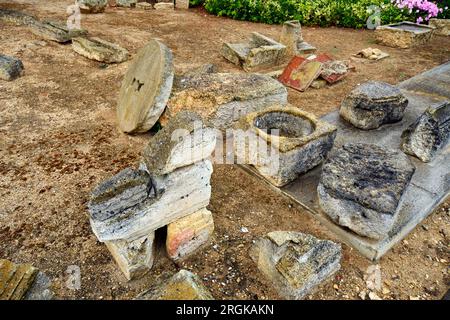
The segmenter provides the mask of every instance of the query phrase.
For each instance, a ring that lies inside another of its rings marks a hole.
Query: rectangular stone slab
[[[300,207],[305,209],[337,235],[339,239],[358,250],[362,255],[374,261],[379,259],[396,244],[400,241],[443,202],[450,193],[450,146],[446,146],[431,163],[424,163],[413,157],[409,157],[416,167],[416,171],[403,197],[403,202],[400,207],[398,219],[387,238],[377,241],[361,237],[354,233],[341,228],[329,219],[319,206],[317,196],[317,187],[321,173],[321,165],[303,175],[285,187],[279,188],[275,187],[257,173],[254,168],[247,166],[240,166],[247,172],[262,179],[273,189],[292,200]],[[450,62],[419,75],[398,85],[409,100],[403,120],[395,124],[383,125],[380,129],[370,131],[358,130],[340,118],[337,110],[321,118],[339,127],[335,143],[335,147],[350,142],[359,142],[372,143],[394,149],[399,149],[402,132],[421,115],[430,104],[441,101],[446,97],[450,97]],[[426,89],[435,85],[441,85],[439,95],[433,94],[436,92]],[[415,93],[404,89],[405,87],[417,89]],[[426,86],[422,85],[426,81]]]

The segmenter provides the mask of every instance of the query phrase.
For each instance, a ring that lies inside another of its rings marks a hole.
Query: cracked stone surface
[[[414,173],[415,168],[408,157],[399,150],[392,150],[370,144],[357,143],[353,144],[346,144],[340,148],[334,148],[323,165],[321,178],[318,187],[319,204],[323,211],[337,224],[347,228],[362,236],[374,239],[383,239],[392,228],[397,216],[397,212],[402,196]]]
[[[401,149],[406,153],[415,156],[424,162],[429,162],[448,144],[450,137],[450,102],[446,100],[446,102],[429,107],[411,126],[402,133]]]
[[[118,45],[99,38],[89,38],[78,37],[72,39],[72,47],[74,51],[83,56],[89,59],[107,63],[120,63],[126,61],[128,58],[128,51]]]
[[[165,108],[171,93],[174,75],[173,62],[173,58],[170,49],[160,42],[156,40],[151,40],[146,46],[140,49],[129,68],[123,80],[119,95],[117,110],[117,115],[120,129],[126,133],[145,132],[152,128],[154,124],[158,121]]]
[[[258,269],[270,280],[281,297],[287,299],[301,299],[307,294],[312,292],[316,287],[329,278],[340,269],[341,251],[341,246],[331,241],[318,239],[310,235],[298,232],[282,231],[277,231],[269,233],[256,241],[250,249],[250,256],[257,265]]]
[[[384,124],[393,123],[402,120],[404,111],[408,104],[408,100],[397,87],[391,85],[383,82],[375,81],[369,81],[355,88],[344,100],[341,105],[340,112],[340,116],[356,127],[365,130],[375,129]]]

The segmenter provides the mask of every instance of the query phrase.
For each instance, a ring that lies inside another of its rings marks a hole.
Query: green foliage
[[[227,16],[235,19],[266,23],[271,24],[278,24],[288,20],[299,20],[302,25],[331,26],[335,26],[355,28],[365,28],[368,19],[375,13],[368,8],[374,5],[380,7],[380,15],[381,23],[385,24],[397,22],[404,20],[415,21],[415,17],[406,10],[399,9],[389,0],[205,0],[204,5],[207,11],[218,16]]]
[[[204,0],[190,0],[189,2],[191,7],[193,7],[201,5],[204,3]]]

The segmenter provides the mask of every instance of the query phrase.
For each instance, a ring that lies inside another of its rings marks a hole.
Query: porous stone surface
[[[348,72],[348,68],[347,64],[343,61],[337,60],[330,60],[332,61],[327,61],[322,63],[321,74],[319,75],[329,83],[334,83],[338,81],[339,81],[346,76]]]
[[[78,37],[72,39],[72,47],[74,51],[83,56],[89,59],[107,63],[119,63],[128,60],[128,51],[116,44],[103,40],[99,38],[89,38]]]
[[[66,24],[61,22],[49,21],[45,21],[41,22],[36,22],[29,26],[32,33],[45,39],[61,43],[65,43],[71,41],[73,38],[87,35],[87,31],[83,29],[68,29]]]
[[[261,67],[275,65],[279,63],[284,56],[286,51],[286,46],[270,38],[256,32],[251,33],[251,39],[246,43],[224,43],[222,47],[221,53],[224,58],[237,65],[242,66],[243,69],[247,71],[251,71]]]
[[[39,270],[33,283],[25,295],[23,299],[26,300],[51,300],[54,298],[54,294],[51,288],[52,284],[51,279],[44,273]]]
[[[318,119],[313,115],[292,106],[274,106],[263,111],[252,113],[243,118],[236,127],[242,129],[239,133],[237,130],[234,136],[235,154],[244,163],[251,164],[266,178],[273,184],[279,187],[283,186],[296,179],[299,175],[308,171],[321,163],[325,158],[332,147],[336,136],[336,127]],[[257,143],[261,144],[259,148],[254,150],[256,146],[250,147],[246,135],[240,136],[243,131],[250,135],[254,133],[254,137],[250,136],[250,139],[257,139]],[[267,152],[268,148],[263,145],[269,146],[270,152]],[[278,133],[273,131],[278,129]]]
[[[152,10],[153,8],[152,4],[147,2],[140,2],[136,3],[136,8],[144,10]]]
[[[32,15],[17,11],[13,10],[0,8],[0,21],[1,21],[14,24],[19,25],[29,26],[39,21],[38,20],[38,19]]]
[[[176,0],[176,8],[185,9],[189,9],[189,0]]]
[[[392,47],[402,48],[404,49],[408,48],[422,45],[428,42],[431,38],[433,34],[434,27],[429,26],[405,21],[403,22],[382,26],[378,26],[375,31],[375,36],[378,42],[384,45]]]
[[[216,143],[216,132],[212,128],[208,128],[204,125],[200,116],[194,112],[186,111],[182,111],[175,116],[163,129],[157,132],[143,151],[143,160],[146,165],[148,171],[155,175],[160,176],[172,172],[176,169],[193,164],[209,157],[214,150]]]
[[[14,80],[22,75],[24,68],[22,61],[17,58],[4,55],[0,54],[0,79],[8,81]]]
[[[149,174],[143,170],[136,170],[129,168],[123,170],[110,179],[105,181],[96,187],[92,192],[90,196],[90,200],[88,204],[88,208],[92,218],[96,220],[103,221],[108,219],[128,209],[136,206],[140,203],[149,198],[153,188]]]
[[[276,80],[266,75],[258,74],[240,74],[218,73],[209,73],[195,76],[189,77],[172,91],[172,95],[167,104],[167,108],[163,116],[159,121],[164,125],[171,118],[182,110],[188,110],[193,111],[199,114],[208,126],[219,129],[224,130],[231,127],[243,116],[251,112],[262,110],[275,104],[283,105],[287,103],[287,89],[280,83]]]
[[[342,117],[356,127],[365,130],[375,129],[384,124],[393,123],[399,121],[403,118],[404,111],[408,104],[408,100],[397,87],[391,85],[383,82],[375,81],[369,81],[355,88],[344,100],[341,105],[340,112],[341,117]]]
[[[407,156],[400,151],[387,149],[376,145],[359,143],[357,144],[346,144],[339,148],[333,149],[322,168],[322,175],[317,189],[320,207],[334,222],[353,231],[362,236],[374,239],[383,239],[392,228],[397,216],[397,211],[403,195],[416,169]]]
[[[327,240],[320,240],[310,235],[297,232],[279,231],[269,233],[255,242],[250,249],[250,256],[257,265],[258,269],[271,281],[281,297],[287,299],[301,299],[307,294],[312,292],[316,287],[329,278],[340,269],[341,251],[340,245]]]
[[[104,12],[107,6],[108,2],[108,0],[77,0],[77,2],[79,6],[82,13],[100,13]]]
[[[155,245],[154,241],[155,235],[154,231],[149,233],[151,234],[131,240],[125,240],[107,241],[105,243],[119,267],[128,280],[138,279],[145,275],[151,269],[153,265],[155,253]]]
[[[435,28],[434,33],[438,35],[446,36],[450,36],[450,19],[441,19],[433,18],[429,20],[429,26],[433,27]]]
[[[214,230],[214,223],[212,213],[205,208],[169,224],[167,227],[166,250],[170,258],[174,260],[180,260],[190,255],[207,243]]]
[[[446,101],[443,103],[437,104],[428,108],[411,126],[402,133],[401,149],[406,153],[415,156],[424,162],[428,162],[432,161],[436,154],[448,144],[450,137],[450,101]]]
[[[384,52],[377,48],[373,48],[369,47],[369,48],[364,49],[357,53],[355,56],[371,60],[380,60],[390,56],[389,55],[389,54],[385,52]]]
[[[154,8],[157,10],[167,10],[174,9],[174,3],[172,2],[161,2],[154,4]]]
[[[182,88],[184,83],[190,81],[191,78],[200,76],[213,73],[217,73],[218,69],[216,65],[212,64],[205,64],[198,67],[191,69],[184,73],[175,75],[174,78],[173,86],[173,90],[177,91],[179,89],[177,88]]]
[[[293,20],[291,21],[287,21],[283,23],[282,30],[279,42],[286,46],[286,54],[290,55],[294,55],[298,54],[298,43],[303,41],[300,22],[297,20]]]
[[[16,264],[8,260],[0,259],[0,300],[22,300],[28,291],[32,286],[34,282],[35,278],[38,273],[38,269],[35,268],[29,264]]]
[[[207,159],[192,165],[178,169],[168,174],[160,176],[154,176],[150,174],[153,188],[147,199],[134,206],[117,213],[115,215],[103,214],[97,215],[101,217],[108,216],[105,220],[97,218],[91,214],[91,226],[96,236],[101,242],[126,239],[133,239],[144,236],[157,229],[204,208],[209,204],[211,193],[210,179],[213,170],[211,162]]]
[[[198,276],[186,270],[182,269],[168,280],[163,282],[140,295],[137,299],[140,300],[214,300],[212,295],[204,285]]]
[[[116,6],[119,7],[129,7],[127,8],[135,7],[137,3],[137,0],[116,0]]]
[[[171,93],[174,75],[173,62],[172,54],[169,48],[157,40],[151,40],[148,44],[137,53],[136,57],[130,66],[123,80],[119,95],[119,99],[117,109],[117,115],[120,129],[128,133],[149,131],[159,119],[165,108]]]

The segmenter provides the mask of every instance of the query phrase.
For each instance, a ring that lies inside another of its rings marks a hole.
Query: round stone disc
[[[118,122],[121,130],[128,133],[139,132],[145,132],[152,128],[163,112],[171,93],[174,74],[172,53],[165,45],[156,40],[151,40],[147,45],[140,50],[126,73],[120,90],[117,109]]]

